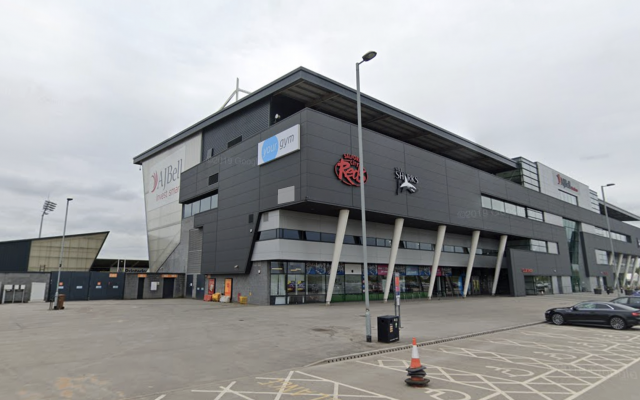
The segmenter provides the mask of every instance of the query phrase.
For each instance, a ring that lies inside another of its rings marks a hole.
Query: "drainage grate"
[[[306,367],[345,361],[377,355],[401,351],[412,349],[412,345],[405,345],[396,347],[370,351],[362,353],[358,353],[324,359],[308,365]],[[475,333],[434,340],[425,342],[417,343],[417,347],[422,347],[475,337],[485,335],[524,328],[545,323],[543,320],[542,322],[538,322],[486,331]]]

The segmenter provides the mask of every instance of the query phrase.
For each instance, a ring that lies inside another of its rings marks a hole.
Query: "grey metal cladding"
[[[197,168],[195,167],[181,173],[181,177],[179,197],[179,202],[183,203],[190,199],[197,197]]]
[[[0,272],[24,272],[28,271],[28,267],[31,243],[31,240],[22,240],[20,241],[15,241],[0,243]],[[50,270],[52,266],[48,266]]]
[[[208,149],[213,148],[215,156],[228,149],[228,142],[242,135],[243,141],[262,132],[269,127],[269,107],[270,99],[264,99],[249,106],[219,121],[210,127],[204,129],[202,135],[202,160],[205,160]]]

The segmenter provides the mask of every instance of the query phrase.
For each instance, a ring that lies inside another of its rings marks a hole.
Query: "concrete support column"
[[[390,288],[394,275],[393,276],[396,261],[399,244],[403,227],[404,219],[402,218],[395,219],[394,232],[392,240],[391,252],[388,267],[387,278],[384,290],[384,301],[386,304]]]
[[[331,267],[329,284],[327,290],[326,304],[330,305],[331,300],[333,293],[334,286],[340,258],[349,215],[349,210],[344,209],[339,211],[339,216],[335,241],[334,246],[334,250]],[[367,267],[364,266],[366,274],[367,272]],[[366,237],[362,239],[366,241]]]
[[[628,254],[627,259],[625,270],[623,281],[623,287],[624,289],[627,285],[627,278],[629,271],[630,266],[631,268],[632,260],[632,256]]]
[[[619,288],[619,276],[621,268],[623,258],[623,254],[621,253],[620,253],[618,258],[617,269],[614,278],[615,279],[613,288]]]
[[[640,257],[636,257],[635,262],[632,273],[632,280],[631,284],[633,289],[637,286],[639,281],[640,281],[640,273],[636,273],[636,269],[637,271],[639,267],[640,269]]]
[[[431,271],[429,290],[428,294],[428,298],[431,299],[433,293],[437,271],[439,264],[440,259],[443,246],[446,229],[446,225],[439,225],[437,233],[437,238],[435,247],[435,251],[433,263]]]
[[[492,296],[496,296],[495,295],[500,274],[501,265],[503,260],[508,235],[502,235],[500,238],[499,246],[494,276],[492,291]]]
[[[463,293],[462,295],[465,299],[468,293],[471,276],[472,271],[478,245],[480,235],[480,231],[472,231],[472,240],[466,274]]]

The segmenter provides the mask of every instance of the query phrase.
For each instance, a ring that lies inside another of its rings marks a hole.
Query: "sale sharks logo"
[[[405,190],[410,193],[416,193],[418,189],[414,186],[419,183],[418,178],[412,175],[406,173],[401,170],[403,169],[395,168],[394,169],[397,186],[396,184],[396,194],[402,193]]]

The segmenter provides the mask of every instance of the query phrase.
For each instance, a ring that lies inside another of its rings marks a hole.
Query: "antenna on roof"
[[[250,94],[250,92],[244,90],[239,88],[239,78],[237,78],[236,84],[236,88],[229,97],[220,109],[219,111],[220,111],[225,108],[234,96],[235,94],[235,101],[236,103],[239,99],[239,93],[241,92],[246,94]]]

